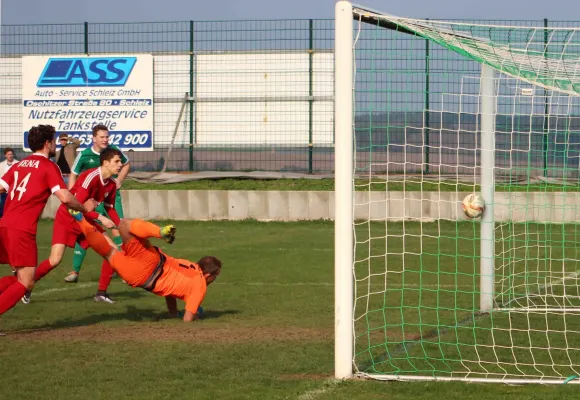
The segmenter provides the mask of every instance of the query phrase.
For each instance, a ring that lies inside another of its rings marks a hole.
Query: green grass
[[[552,375],[555,371],[565,377],[577,374],[570,367],[567,357],[578,358],[580,349],[574,344],[580,340],[580,318],[572,314],[533,312],[514,313],[500,312],[479,318],[480,244],[478,223],[442,221],[438,223],[390,223],[386,230],[384,225],[375,223],[360,225],[356,239],[364,244],[357,247],[355,270],[357,281],[357,303],[355,309],[356,353],[360,364],[371,373],[399,374],[404,372],[421,374],[484,373],[500,378],[505,373],[521,377],[523,371],[538,378]],[[578,237],[580,230],[577,224],[557,225],[531,223],[523,224],[498,224],[496,243],[496,291],[502,294],[498,301],[512,307],[557,307],[561,305],[580,308],[577,277],[580,272]],[[502,366],[494,365],[500,359]]]
[[[0,318],[0,329],[9,334],[0,339],[0,399],[7,399],[257,399],[410,399],[482,399],[548,399],[571,398],[578,388],[571,386],[512,386],[485,384],[442,383],[390,383],[356,380],[339,383],[329,379],[333,373],[333,226],[330,222],[262,223],[253,221],[233,222],[178,222],[178,239],[173,246],[162,246],[173,255],[194,260],[206,254],[216,255],[224,261],[223,271],[216,283],[210,286],[204,305],[207,318],[190,325],[165,316],[164,300],[144,291],[127,287],[114,278],[109,293],[117,302],[113,306],[92,302],[100,270],[99,259],[90,251],[77,284],[65,284],[62,280],[70,269],[71,253],[70,248],[62,265],[37,284],[29,306],[20,304]],[[384,258],[365,264],[362,260],[385,253],[384,227],[378,224],[364,225],[357,231],[358,239],[374,238],[370,246],[361,246],[357,255],[357,279],[368,275],[369,268],[377,275],[372,278],[369,311],[389,310],[381,315],[394,327],[385,330],[384,320],[371,318],[357,323],[359,339],[367,321],[383,332],[383,338],[369,337],[377,368],[389,369],[388,363],[381,363],[385,348],[401,346],[401,336],[395,330],[397,315],[404,319],[409,338],[422,331],[416,323],[420,317],[426,330],[438,322],[443,326],[451,326],[474,306],[472,281],[476,279],[474,254],[477,224],[416,224],[406,223],[406,242],[392,238],[389,253],[406,253],[406,257],[389,256],[390,292],[380,294],[384,278]],[[434,365],[445,356],[452,365],[454,353],[450,346],[434,351],[433,343],[452,344],[473,360],[473,328],[470,334],[451,332],[427,339],[422,345],[409,348],[409,357],[399,356],[395,363],[400,369],[404,360],[429,360]],[[442,240],[424,242],[424,254],[442,255],[437,262],[416,264],[419,242],[414,236],[423,229],[423,234],[440,235]],[[551,230],[545,234],[534,227],[532,246],[574,238],[573,232]],[[40,257],[48,255],[51,235],[51,222],[41,221],[38,238]],[[555,336],[549,338],[558,347],[561,343],[557,331],[564,325],[551,324]],[[402,232],[403,224],[389,224],[389,234],[397,235]],[[515,350],[526,361],[530,355],[529,347]],[[477,332],[484,336],[489,323],[482,319]],[[489,348],[483,346],[478,349],[482,358],[490,356]],[[448,286],[456,276],[459,290],[450,290]],[[568,329],[577,329],[573,318],[568,318]],[[357,284],[359,297],[366,286],[362,281]],[[393,342],[385,345],[384,332],[390,334]],[[460,309],[457,315],[449,311],[452,306]],[[529,344],[523,336],[518,338],[524,346]],[[446,286],[433,290],[437,281]],[[518,259],[523,255],[515,251],[513,258]],[[407,291],[403,297],[401,289],[405,284]]]
[[[244,179],[217,179],[213,180],[207,179],[186,182],[162,184],[156,183],[142,183],[129,179],[123,182],[123,190],[253,190],[290,191],[334,191],[334,179],[276,179],[266,180]],[[355,181],[355,187],[357,191],[386,191],[438,191],[447,192],[480,190],[478,185],[459,183],[452,181],[443,181],[439,183],[433,183],[426,181],[422,182],[420,177],[407,177],[406,182],[398,181],[402,178],[391,177],[388,182],[376,177],[372,182],[360,179]],[[553,192],[570,191],[575,192],[580,191],[580,185],[563,186],[551,184],[515,184],[513,185],[497,185],[496,191],[501,192],[509,191],[516,192]]]

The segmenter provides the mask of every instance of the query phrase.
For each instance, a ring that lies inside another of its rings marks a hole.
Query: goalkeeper
[[[208,285],[212,283],[221,272],[221,261],[214,257],[208,256],[202,258],[196,263],[183,259],[173,258],[151,244],[148,239],[152,237],[162,239],[169,243],[173,243],[175,236],[175,227],[171,225],[160,227],[152,223],[139,219],[125,219],[120,222],[119,229],[122,240],[122,251],[117,250],[116,246],[93,225],[84,219],[83,214],[75,211],[70,214],[78,221],[80,228],[91,248],[107,260],[120,277],[130,286],[142,288],[165,298],[169,313],[173,316],[179,316],[176,299],[185,300],[185,312],[182,319],[187,322],[197,319],[201,310],[200,306],[205,297]]]
[[[120,151],[115,145],[109,145],[109,131],[106,125],[100,124],[94,126],[92,130],[92,137],[93,141],[92,146],[88,147],[80,152],[77,156],[71,169],[71,173],[68,184],[69,190],[73,187],[79,175],[86,170],[100,166],[100,154],[103,149],[110,147]],[[124,218],[120,189],[123,181],[129,172],[130,168],[130,164],[128,159],[122,151],[121,154],[121,160],[123,167],[117,176],[113,176],[117,182],[117,189],[114,207],[121,219]],[[73,270],[65,278],[65,282],[74,283],[78,282],[80,270],[87,252],[76,242],[73,255]],[[122,242],[118,230],[114,229],[112,232],[114,242],[118,247]],[[101,203],[95,211],[102,215],[109,217],[105,210],[104,205]]]

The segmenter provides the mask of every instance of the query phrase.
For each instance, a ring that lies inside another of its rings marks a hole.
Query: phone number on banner
[[[122,150],[128,150],[132,149],[138,151],[152,150],[153,146],[152,131],[109,131],[109,144],[117,146]],[[79,148],[82,149],[91,146],[93,142],[93,137],[91,132],[57,132],[56,135],[57,149],[61,147],[57,137],[62,133],[66,133],[70,136],[79,140],[80,144]],[[24,148],[28,151],[28,132],[25,132],[24,137]]]
[[[152,131],[111,131],[109,134],[109,144],[114,145],[123,150],[127,149],[144,150],[150,150],[153,148]],[[92,145],[92,133],[80,132],[69,132],[69,135],[75,138],[79,139],[81,148]]]

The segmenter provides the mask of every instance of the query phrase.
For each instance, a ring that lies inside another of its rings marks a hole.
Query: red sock
[[[103,260],[100,278],[99,281],[98,290],[101,291],[106,292],[107,289],[111,281],[114,271],[110,264],[107,260]]]
[[[43,261],[37,266],[35,273],[35,281],[37,281],[44,277],[46,275],[54,268],[50,263],[48,259],[47,259]]]
[[[3,292],[10,286],[15,282],[17,282],[17,277],[12,275],[8,276],[7,276],[0,278],[0,294]]]
[[[27,288],[18,281],[8,287],[0,296],[0,316],[6,312],[16,305],[20,300],[27,292]]]

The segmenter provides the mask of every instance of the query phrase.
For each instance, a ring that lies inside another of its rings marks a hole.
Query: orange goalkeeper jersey
[[[163,273],[157,281],[153,292],[161,296],[172,296],[180,299],[185,302],[185,309],[195,314],[205,297],[207,289],[206,281],[200,268],[197,264],[185,259],[178,259],[168,256],[165,264]]]
[[[111,260],[112,267],[130,286],[139,287],[145,284],[159,265],[161,252],[166,258],[163,268],[163,272],[156,282],[152,292],[160,296],[172,296],[182,300],[186,303],[185,309],[195,314],[206,294],[207,284],[200,267],[195,263],[188,260],[171,257],[159,249],[144,246],[140,239],[135,238],[129,242],[122,245],[123,251],[114,254]]]

